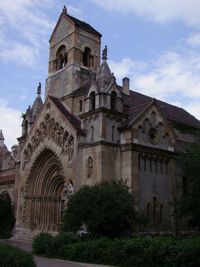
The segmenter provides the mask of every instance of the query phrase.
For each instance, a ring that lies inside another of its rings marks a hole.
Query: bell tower
[[[52,95],[59,98],[66,96],[86,83],[94,76],[99,66],[100,66],[101,34],[95,30],[92,26],[71,16],[67,12],[67,8],[64,6],[63,10],[55,27],[50,39],[49,61],[48,76],[46,83],[46,95]]]

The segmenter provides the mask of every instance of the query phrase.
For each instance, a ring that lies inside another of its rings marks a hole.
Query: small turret
[[[113,74],[111,72],[109,67],[107,63],[107,46],[104,47],[102,54],[102,63],[100,67],[96,77],[96,81],[99,86],[100,90],[102,91],[108,87],[109,85],[113,80]]]
[[[3,133],[1,129],[0,131],[0,148],[5,147],[4,141],[5,139],[3,135]]]
[[[39,81],[39,84],[37,88],[37,95],[33,104],[31,108],[29,104],[28,110],[27,108],[25,115],[24,113],[22,116],[23,120],[22,125],[22,136],[26,136],[31,126],[35,121],[41,110],[43,106],[43,102],[41,98],[41,84]]]

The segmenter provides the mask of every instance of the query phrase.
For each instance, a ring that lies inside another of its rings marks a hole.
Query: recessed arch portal
[[[35,162],[30,172],[27,182],[25,198],[25,211],[23,219],[23,222],[26,227],[32,230],[47,231],[58,231],[61,220],[61,216],[63,212],[64,205],[63,204],[63,195],[65,191],[64,178],[62,165],[57,156],[50,149],[45,149],[38,157]]]

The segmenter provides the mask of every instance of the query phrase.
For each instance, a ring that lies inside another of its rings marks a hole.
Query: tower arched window
[[[89,47],[85,47],[83,54],[83,65],[86,67],[90,67],[91,63],[90,65],[91,61],[90,63],[91,55],[91,49]]]
[[[55,70],[59,70],[65,67],[67,63],[68,59],[68,55],[66,51],[66,48],[63,44],[58,50],[56,54],[55,66]]]
[[[91,92],[90,95],[90,110],[95,110],[95,92]]]
[[[115,91],[114,91],[111,93],[111,110],[115,111],[116,109],[117,94]]]

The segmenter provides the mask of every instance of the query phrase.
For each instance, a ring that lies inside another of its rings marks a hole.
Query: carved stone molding
[[[68,157],[68,161],[69,163],[72,159],[74,152],[74,137],[71,135],[69,133],[64,127],[57,122],[56,122],[54,118],[51,118],[49,114],[46,114],[44,120],[40,123],[39,127],[35,130],[34,134],[30,141],[26,146],[23,153],[23,169],[24,169],[26,165],[31,159],[31,157],[33,153],[36,149],[46,138],[50,140],[55,144],[61,149],[61,154],[63,155],[67,155]]]

